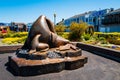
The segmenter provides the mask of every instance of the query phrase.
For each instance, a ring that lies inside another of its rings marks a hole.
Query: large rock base
[[[84,66],[84,65],[87,61],[87,57],[82,56],[74,57],[57,58],[52,59],[48,58],[41,60],[31,60],[22,58],[14,57],[10,56],[9,59],[9,64],[12,69],[13,67],[13,69],[17,75],[22,76],[30,76],[49,73],[59,72],[65,69],[68,70],[73,70]]]
[[[37,52],[32,51],[28,53],[26,50],[22,50],[22,49],[16,51],[16,54],[13,56],[9,56],[9,61],[8,59],[10,67],[15,71],[16,75],[27,76],[42,74],[50,73],[59,72],[63,70],[72,70],[77,69],[84,66],[85,63],[87,63],[87,57],[83,56],[82,55],[82,51],[81,49],[77,49],[75,50],[70,48],[68,49],[64,49],[64,47],[60,47],[62,48],[57,49],[59,48],[52,48],[46,51],[35,51]]]

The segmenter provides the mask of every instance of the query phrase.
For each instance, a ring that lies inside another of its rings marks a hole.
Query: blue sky
[[[95,10],[103,9],[108,8],[113,8],[117,9],[120,8],[120,0],[0,0],[0,22],[8,22],[8,23],[13,21],[16,22],[23,22],[27,23],[35,21],[40,15],[45,15],[50,19],[53,21],[54,19],[53,20],[53,15],[55,12],[57,16],[56,18],[58,23],[63,18],[65,19],[77,14],[83,13],[88,11]]]

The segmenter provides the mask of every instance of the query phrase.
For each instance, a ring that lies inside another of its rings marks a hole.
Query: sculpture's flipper
[[[49,45],[45,43],[40,43],[39,41],[39,37],[42,35],[36,35],[32,41],[31,47],[32,45],[32,50],[38,50],[36,51],[45,50],[49,48]]]

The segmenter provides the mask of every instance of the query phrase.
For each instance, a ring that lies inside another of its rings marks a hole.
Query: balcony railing
[[[103,25],[114,24],[120,24],[120,18],[115,18],[117,19],[113,18],[108,18],[110,19],[103,19],[102,22]]]

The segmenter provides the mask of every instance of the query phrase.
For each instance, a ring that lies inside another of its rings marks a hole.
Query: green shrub
[[[115,37],[108,39],[109,43],[113,44],[120,45],[120,38],[113,38]]]
[[[82,35],[82,33],[83,35],[88,26],[87,23],[81,22],[80,23],[72,22],[70,26],[70,32],[71,30],[69,37],[70,40],[80,40]]]
[[[58,32],[64,32],[66,28],[66,26],[62,24],[57,25],[55,27],[55,31]]]
[[[74,32],[70,32],[68,39],[70,40],[79,41],[81,37],[82,36],[76,35],[78,33]]]
[[[108,43],[106,39],[103,37],[99,37],[99,42],[102,44],[107,44]]]
[[[58,35],[66,39],[68,39],[69,35],[69,32],[57,32]]]
[[[103,37],[107,39],[110,38],[115,37],[113,38],[117,38],[120,37],[120,33],[116,32],[110,33],[105,33],[99,32],[95,32],[95,35],[99,37]]]
[[[86,40],[90,40],[91,36],[91,34],[84,34],[82,37],[82,39]]]
[[[90,34],[92,36],[94,33],[94,26],[88,26],[85,32],[86,34]]]
[[[116,32],[108,33],[96,32],[93,34],[98,37],[98,39],[102,37],[106,39],[104,39],[105,42],[105,40],[112,44],[120,45],[120,41],[117,39],[120,38],[120,33]]]

